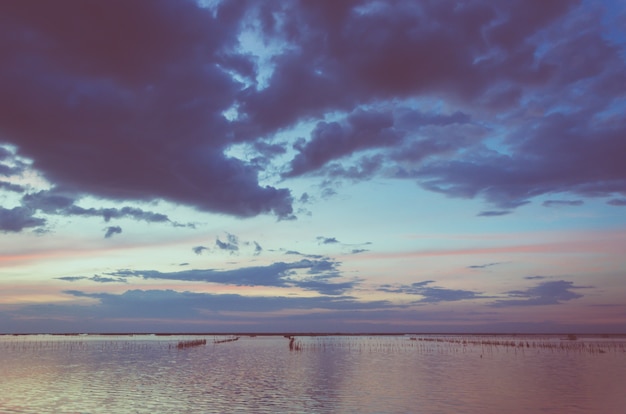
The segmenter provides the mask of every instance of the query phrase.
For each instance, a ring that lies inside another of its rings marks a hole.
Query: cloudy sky
[[[451,332],[626,332],[626,6],[620,0],[402,1],[306,1],[60,0],[56,1],[0,1],[0,332]]]

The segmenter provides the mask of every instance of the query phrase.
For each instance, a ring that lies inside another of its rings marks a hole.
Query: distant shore
[[[626,333],[597,333],[559,332],[550,333],[546,332],[540,333],[501,333],[485,332],[469,333],[447,332],[434,333],[430,332],[409,332],[395,333],[373,332],[348,333],[342,332],[229,332],[118,332],[113,332],[67,333],[54,333],[34,332],[32,333],[0,333],[0,336],[18,336],[41,335],[68,336],[243,336],[251,337],[260,336],[283,336],[287,337],[298,336],[302,337],[345,336],[522,336],[526,337],[541,336],[551,336],[574,335],[578,337],[597,338],[617,338],[626,337]]]

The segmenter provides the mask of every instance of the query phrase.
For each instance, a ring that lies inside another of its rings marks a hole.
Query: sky
[[[0,7],[0,333],[125,332],[626,332],[626,4],[619,0],[387,1],[308,1],[58,0],[53,2],[7,0]]]

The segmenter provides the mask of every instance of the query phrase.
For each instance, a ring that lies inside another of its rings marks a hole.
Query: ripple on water
[[[286,412],[474,412],[607,412],[626,403],[621,386],[626,380],[626,352],[620,351],[603,353],[563,352],[551,348],[487,347],[480,345],[459,345],[453,337],[450,341],[410,340],[405,337],[298,337],[302,350],[290,352],[287,340],[281,337],[242,338],[237,342],[212,345],[213,337],[207,337],[208,345],[179,349],[175,346],[180,337],[122,337],[56,338],[0,337],[0,413],[71,413],[250,412],[263,413]]]

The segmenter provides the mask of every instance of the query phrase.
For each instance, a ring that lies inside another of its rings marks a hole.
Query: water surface
[[[228,338],[209,336],[77,336],[0,336],[0,413],[209,413],[213,412],[296,413],[503,413],[556,412],[579,413],[622,413],[626,404],[626,341],[622,338],[583,337],[570,342],[558,336],[503,337],[499,336],[340,336],[296,337],[290,349],[289,339],[279,336],[240,337],[237,341],[213,344],[215,340]],[[177,348],[178,342],[206,338],[206,345]]]

